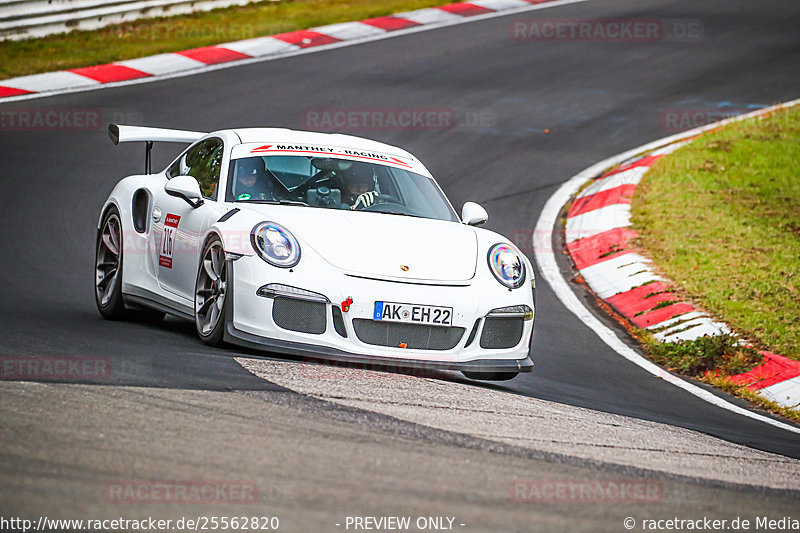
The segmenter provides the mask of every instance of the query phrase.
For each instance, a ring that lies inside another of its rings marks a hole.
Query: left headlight
[[[526,275],[524,262],[514,248],[507,244],[499,243],[491,247],[488,254],[488,261],[490,269],[498,281],[505,286],[512,289],[520,287],[524,283]]]
[[[263,222],[256,225],[251,232],[251,239],[253,247],[262,259],[275,266],[283,268],[289,268],[294,266],[300,261],[300,247],[298,242],[291,232],[276,222]]]

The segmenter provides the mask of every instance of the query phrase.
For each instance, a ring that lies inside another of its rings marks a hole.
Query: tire
[[[104,217],[96,239],[95,284],[95,298],[98,310],[104,318],[112,320],[125,319],[127,314],[121,292],[122,280],[122,225],[118,210],[112,206]]]
[[[104,217],[96,239],[95,298],[98,310],[105,319],[114,320],[136,320],[150,322],[158,322],[164,318],[165,313],[156,310],[142,309],[132,310],[125,307],[121,289],[122,285],[123,257],[124,246],[122,224],[119,212],[115,207],[111,207]]]
[[[198,336],[206,345],[217,346],[222,345],[226,320],[225,316],[227,305],[227,264],[225,258],[225,254],[220,237],[214,237],[204,245],[198,270],[195,287],[195,323]]]
[[[515,378],[520,372],[479,372],[463,371],[462,374],[469,379],[487,381],[506,381]]]

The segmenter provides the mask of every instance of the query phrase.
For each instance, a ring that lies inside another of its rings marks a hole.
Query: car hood
[[[380,279],[399,279],[458,282],[473,279],[476,269],[478,243],[475,229],[459,223],[371,212],[358,212],[290,206],[272,207],[259,212],[268,220],[278,222],[288,229],[305,245],[309,246],[334,267],[351,274]]]

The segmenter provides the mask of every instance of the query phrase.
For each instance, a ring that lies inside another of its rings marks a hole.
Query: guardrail
[[[56,33],[63,33],[75,30],[88,30],[97,29],[108,25],[129,22],[142,18],[179,15],[225,7],[246,5],[256,0],[0,0],[0,40],[15,40],[40,37]]]

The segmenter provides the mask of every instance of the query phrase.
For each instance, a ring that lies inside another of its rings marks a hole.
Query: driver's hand
[[[379,193],[376,191],[371,191],[362,194],[358,196],[354,204],[350,209],[356,209],[360,206],[363,208],[367,208],[375,203],[375,199],[378,197]]]

